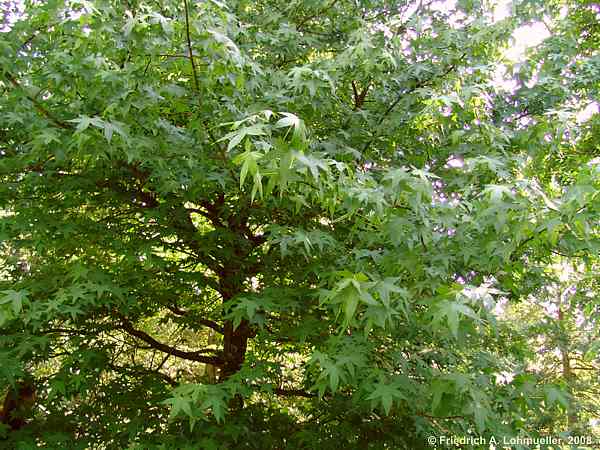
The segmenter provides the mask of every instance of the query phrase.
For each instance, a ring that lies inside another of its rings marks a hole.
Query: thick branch
[[[363,90],[359,92],[355,81],[353,80],[351,84],[353,89],[354,99],[354,111],[357,111],[361,109],[364,103],[370,87],[370,82],[367,83]]]
[[[131,335],[140,339],[148,344],[153,348],[163,352],[180,358],[204,363],[219,366],[223,364],[222,358],[215,356],[208,356],[204,353],[215,351],[212,349],[205,349],[193,352],[183,351],[158,341],[151,336],[144,332],[135,328],[125,317],[121,316],[122,326],[122,330]]]

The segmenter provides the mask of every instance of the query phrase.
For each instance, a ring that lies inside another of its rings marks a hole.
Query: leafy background
[[[28,425],[19,431],[2,430],[7,448],[412,448],[428,448],[426,436],[596,436],[598,421],[598,188],[600,183],[598,128],[598,5],[585,0],[513,1],[502,7],[486,1],[180,1],[2,1],[4,28],[0,44],[0,379],[7,388],[25,377],[34,377],[39,395]],[[516,31],[535,24],[547,37],[516,61],[506,57]]]

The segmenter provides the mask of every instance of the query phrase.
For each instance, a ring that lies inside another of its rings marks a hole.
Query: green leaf
[[[360,293],[355,286],[348,286],[342,291],[338,294],[342,301],[342,306],[345,316],[345,322],[350,323],[355,315],[356,311],[360,298]]]
[[[452,391],[451,385],[445,380],[435,379],[432,384],[431,387],[432,398],[431,409],[432,414],[437,414],[440,405],[443,397],[447,393],[451,393]]]
[[[437,306],[434,315],[434,323],[438,323],[445,317],[452,335],[456,338],[458,338],[458,332],[459,328],[460,316],[466,316],[478,321],[480,319],[470,307],[458,301],[442,300]]]
[[[565,409],[569,408],[569,401],[567,396],[563,390],[556,386],[552,385],[544,386],[544,392],[547,404],[548,404],[549,409],[556,404],[560,405],[561,407]]]
[[[280,112],[284,117],[277,121],[274,128],[293,127],[293,140],[297,143],[303,143],[306,139],[306,128],[303,121],[300,118],[293,114],[288,112]]]
[[[338,367],[333,363],[328,361],[323,363],[323,373],[329,380],[329,386],[332,393],[336,392],[339,385],[340,377],[340,371]]]
[[[5,290],[0,292],[2,296],[0,300],[0,304],[10,304],[13,312],[16,315],[20,313],[23,307],[24,302],[26,302],[28,298],[28,292],[25,290],[17,291],[10,289],[12,290]]]
[[[476,426],[479,433],[483,433],[486,428],[486,421],[489,416],[489,403],[484,393],[478,390],[474,390],[471,392],[472,400],[471,406]]]
[[[229,152],[242,142],[243,139],[248,136],[263,136],[268,134],[266,130],[265,124],[255,124],[250,126],[241,128],[230,133],[217,141],[229,140],[227,151]]]
[[[175,396],[164,401],[164,404],[170,405],[171,409],[170,414],[170,418],[172,419],[178,416],[182,413],[190,417],[192,416],[191,402],[188,398],[184,398],[179,396]]]
[[[401,400],[408,400],[397,384],[391,383],[393,384],[377,383],[373,391],[367,398],[367,400],[372,400],[381,404],[383,408],[386,415],[389,415],[394,399]]]
[[[260,175],[258,165],[258,161],[264,156],[259,152],[246,150],[244,153],[240,154],[233,159],[234,163],[242,166],[240,172],[240,188],[242,188],[247,175],[249,174],[255,181],[260,180]]]

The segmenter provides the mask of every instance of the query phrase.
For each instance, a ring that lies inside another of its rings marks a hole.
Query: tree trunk
[[[577,425],[578,419],[573,403],[573,391],[572,387],[573,377],[570,361],[569,344],[565,327],[565,319],[562,306],[559,306],[558,311],[558,318],[561,330],[563,334],[560,338],[560,346],[562,370],[562,375],[570,395],[567,420],[568,430],[573,431]]]
[[[249,334],[248,333],[249,329],[247,321],[242,321],[238,327],[234,330],[232,321],[227,321],[224,328],[224,343],[223,347],[224,361],[220,374],[219,381],[225,381],[240,370],[244,362]],[[236,394],[230,402],[229,406],[231,411],[240,411],[244,406],[244,402],[243,398],[240,394]]]
[[[240,324],[235,330],[234,330],[232,321],[227,321],[224,328],[224,342],[223,346],[224,362],[221,372],[221,379],[225,380],[232,375],[239,371],[244,361],[247,347],[247,343],[249,335],[248,330],[249,332],[248,322],[244,320]]]
[[[206,364],[205,369],[205,376],[208,384],[215,384],[217,381],[218,367],[210,364]],[[215,331],[211,329],[209,332],[207,344],[210,346],[217,343],[216,335]]]

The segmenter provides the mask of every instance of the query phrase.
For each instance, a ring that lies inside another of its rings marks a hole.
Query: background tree
[[[592,119],[578,124],[576,114],[598,91],[593,29],[579,42],[572,24],[586,30],[590,6],[515,1],[513,15],[497,21],[487,2],[295,1],[125,1],[30,1],[0,43],[1,84],[0,237],[2,241],[0,315],[0,377],[8,386],[32,374],[39,386],[35,421],[5,438],[21,446],[135,448],[423,448],[429,435],[537,436],[551,430],[585,432],[596,412],[589,410],[585,422],[565,420],[573,410],[573,383],[546,375],[533,355],[539,346],[528,332],[495,307],[498,299],[516,308],[547,292],[548,270],[559,258],[584,258],[577,270],[592,274],[597,251],[598,175]],[[538,18],[547,18],[551,36],[520,65],[511,65],[502,55],[515,28]],[[592,321],[595,287],[590,283],[576,310]],[[498,84],[498,64],[505,65],[514,89]],[[550,336],[555,323],[541,327]]]

